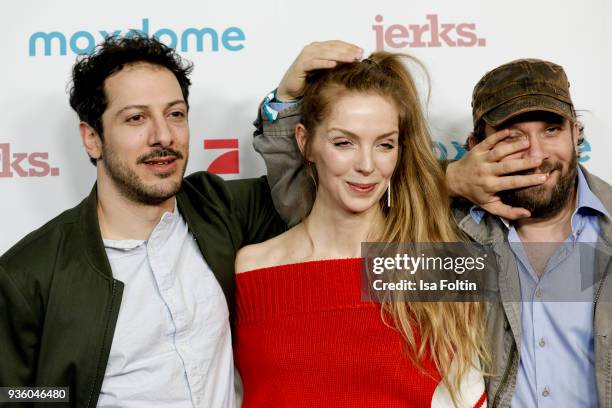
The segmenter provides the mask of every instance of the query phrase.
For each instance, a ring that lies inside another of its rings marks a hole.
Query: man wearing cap
[[[499,192],[499,196],[506,204],[527,209],[532,216],[512,221],[489,214],[476,206],[455,209],[459,225],[473,240],[483,243],[501,241],[510,243],[501,249],[501,275],[499,281],[505,315],[496,322],[489,316],[489,327],[495,364],[489,387],[489,402],[494,406],[531,407],[573,407],[610,406],[612,377],[610,364],[612,325],[612,286],[607,277],[610,271],[612,187],[577,164],[578,146],[583,140],[569,91],[569,83],[562,67],[550,62],[533,59],[522,59],[505,64],[487,73],[475,86],[472,99],[474,131],[468,141],[470,152],[465,159],[449,167],[456,180],[474,173],[461,173],[463,165],[479,156],[480,165],[492,164],[484,158],[494,156],[500,168],[508,159],[535,160],[540,163],[529,172],[545,177],[544,184]],[[521,150],[506,150],[511,143],[524,143]],[[499,142],[499,135],[504,132],[510,136]]]
[[[494,245],[501,271],[498,281],[502,303],[488,303],[487,328],[494,360],[488,379],[488,403],[495,407],[570,407],[610,406],[612,401],[612,282],[609,278],[612,235],[612,187],[577,164],[581,131],[569,92],[569,83],[561,66],[545,61],[526,59],[503,65],[486,74],[474,88],[473,105],[474,131],[468,142],[469,154],[447,167],[447,184],[452,195],[467,198],[477,206],[460,199],[454,202],[454,214],[461,229],[474,241]],[[290,210],[299,196],[300,180],[303,176],[300,157],[293,136],[295,125],[300,121],[299,99],[306,74],[309,70],[334,66],[333,42],[308,45],[290,67],[277,90],[266,97],[259,113],[254,145],[266,162],[275,205],[285,218],[293,221]]]

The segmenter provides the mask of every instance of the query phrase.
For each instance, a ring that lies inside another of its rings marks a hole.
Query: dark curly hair
[[[104,83],[107,78],[128,65],[141,62],[145,62],[166,68],[174,74],[181,88],[184,99],[188,106],[189,87],[191,83],[188,77],[193,69],[193,64],[183,59],[174,49],[170,48],[153,37],[137,36],[128,36],[122,37],[114,36],[108,38],[96,47],[91,54],[79,57],[72,70],[72,78],[69,91],[69,103],[78,115],[80,120],[87,123],[94,128],[103,140],[102,115],[106,109],[108,101],[104,91]],[[94,165],[96,160],[91,159]]]

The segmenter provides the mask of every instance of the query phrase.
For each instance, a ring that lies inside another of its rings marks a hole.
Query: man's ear
[[[468,150],[470,150],[474,148],[478,143],[478,142],[475,136],[474,132],[471,132],[467,139],[467,143],[466,143]]]
[[[101,158],[102,154],[102,141],[97,131],[91,126],[88,123],[81,121],[79,125],[79,129],[82,140],[83,145],[86,151],[90,158],[97,160]]]
[[[580,129],[581,125],[579,121],[577,119],[572,125],[572,140],[574,147],[576,155],[579,155],[579,150],[578,143],[580,136]]]
[[[300,151],[305,158],[306,160],[311,161],[309,157],[305,157],[305,148],[306,140],[308,136],[308,133],[306,129],[303,124],[300,123],[296,125],[295,132],[295,136],[298,147]]]

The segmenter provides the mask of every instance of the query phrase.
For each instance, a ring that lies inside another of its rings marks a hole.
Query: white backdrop
[[[277,84],[287,66],[307,42],[338,38],[361,45],[368,53],[379,47],[413,54],[425,63],[433,80],[428,112],[439,155],[455,158],[471,127],[470,93],[477,80],[491,68],[517,58],[532,57],[551,60],[564,66],[570,80],[572,97],[586,127],[587,144],[583,163],[593,172],[612,183],[612,110],[607,99],[612,94],[610,41],[611,37],[612,3],[606,0],[584,0],[581,5],[569,0],[462,1],[422,0],[402,1],[347,1],[311,0],[304,2],[274,0],[225,2],[178,0],[170,2],[121,1],[87,2],[68,0],[11,2],[0,15],[4,41],[0,69],[0,237],[0,253],[58,213],[78,203],[90,190],[96,175],[79,141],[77,116],[69,107],[66,90],[75,53],[89,48],[107,33],[136,29],[158,34],[168,45],[175,35],[179,51],[195,64],[190,102],[191,156],[188,172],[210,168],[223,172],[226,178],[260,176],[266,169],[251,147],[252,124],[259,100]],[[203,40],[198,48],[197,38],[199,29]],[[216,145],[204,140],[224,139]]]

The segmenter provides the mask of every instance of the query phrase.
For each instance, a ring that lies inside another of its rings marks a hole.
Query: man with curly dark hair
[[[109,38],[90,55],[81,58],[74,66],[69,102],[78,114],[80,134],[87,154],[96,166],[97,180],[89,196],[19,242],[0,258],[0,385],[5,386],[40,386],[69,387],[71,407],[113,406],[234,407],[234,380],[229,313],[233,306],[234,256],[239,247],[264,240],[286,228],[274,210],[265,178],[227,182],[204,171],[183,178],[189,154],[188,99],[191,67],[177,53],[152,37]]]

